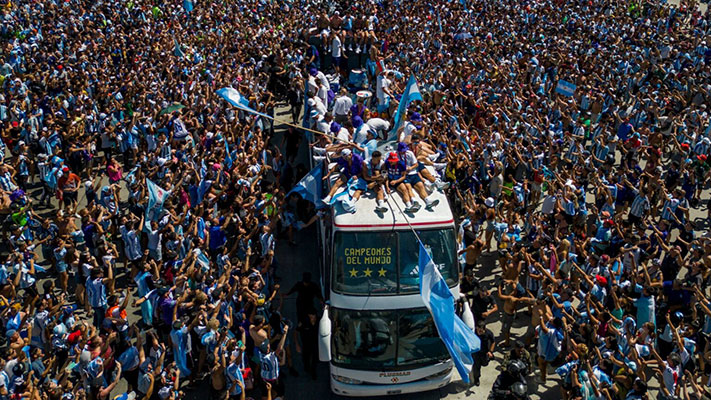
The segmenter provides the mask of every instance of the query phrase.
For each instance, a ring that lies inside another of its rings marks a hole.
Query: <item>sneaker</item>
[[[439,204],[440,201],[437,198],[430,203],[426,205],[425,209],[429,211],[430,211]]]
[[[415,213],[413,212],[417,212],[421,207],[420,203],[419,203],[416,201],[414,201],[412,207],[409,208],[409,211]]]
[[[435,181],[435,185],[439,190],[443,190],[447,189],[450,185],[450,183],[448,182],[443,182],[439,179]]]
[[[380,213],[384,213],[384,212],[388,211],[388,208],[384,206],[376,206],[375,211]]]
[[[331,196],[327,196],[321,200],[323,201],[323,202],[327,204],[330,202],[331,198]]]

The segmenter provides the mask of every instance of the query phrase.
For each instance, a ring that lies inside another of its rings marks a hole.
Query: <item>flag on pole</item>
[[[228,168],[226,169],[231,169],[233,162],[230,151],[227,139],[225,137],[224,141],[225,151],[225,156],[224,165]]]
[[[293,187],[287,195],[287,197],[292,193],[298,193],[303,198],[315,204],[319,202],[322,197],[322,175],[323,177],[322,165],[319,163]]]
[[[153,221],[158,219],[162,211],[164,202],[170,193],[170,192],[165,190],[161,188],[149,179],[146,179],[146,184],[149,196],[148,203],[146,210],[146,214],[145,221]]]
[[[383,74],[386,69],[386,67],[385,63],[383,59],[379,59],[376,63],[376,69],[377,75]]]
[[[194,8],[194,4],[192,0],[183,0],[183,7],[187,13],[190,13]]]
[[[174,54],[176,57],[183,58],[185,57],[185,55],[182,49],[182,47],[177,40],[176,38],[174,41]]]
[[[274,119],[270,116],[259,112],[250,107],[249,106],[249,100],[240,94],[238,91],[231,87],[226,87],[216,91],[217,94],[225,99],[229,103],[234,106],[247,112],[269,119]]]
[[[416,100],[423,100],[416,81],[414,75],[411,75],[409,79],[408,83],[402,96],[394,118],[394,124],[392,129],[388,135],[391,137],[396,134],[401,124],[406,112],[409,103]]]
[[[455,313],[455,300],[450,290],[423,244],[420,242],[418,270],[419,268],[420,293],[425,305],[432,315],[440,337],[444,343],[463,381],[469,384],[469,375],[472,369],[473,361],[472,353],[479,352],[481,342],[477,335]]]

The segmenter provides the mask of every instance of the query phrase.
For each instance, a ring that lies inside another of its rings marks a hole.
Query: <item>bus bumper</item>
[[[391,384],[349,384],[337,381],[331,376],[331,389],[333,393],[344,396],[355,397],[367,397],[414,393],[438,389],[443,387],[449,384],[453,375],[453,369],[450,368],[447,373],[432,379],[424,378],[414,382]]]

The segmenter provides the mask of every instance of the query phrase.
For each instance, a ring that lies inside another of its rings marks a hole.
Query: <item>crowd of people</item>
[[[0,268],[0,399],[178,399],[199,385],[208,385],[213,399],[284,399],[289,376],[301,373],[316,379],[317,323],[322,292],[309,274],[287,292],[280,288],[279,272],[291,267],[290,260],[275,258],[277,238],[298,246],[294,233],[330,214],[289,191],[308,170],[311,161],[335,175],[324,204],[346,189],[351,211],[362,194],[373,191],[380,211],[388,210],[383,196],[400,195],[411,216],[437,205],[431,193],[445,191],[459,219],[462,291],[468,294],[482,344],[472,375],[476,386],[483,368],[496,358],[503,371],[490,393],[493,398],[523,398],[532,373],[541,385],[555,371],[563,399],[648,399],[657,389],[659,398],[711,399],[711,280],[711,241],[706,235],[709,213],[711,68],[710,17],[690,2],[548,0],[499,2],[490,0],[341,2],[291,1],[178,2],[32,1],[2,1],[0,72],[0,212],[3,243]],[[230,105],[215,92],[224,86],[236,89],[261,116]],[[291,126],[275,141],[275,110],[287,106],[292,123],[304,124],[307,130]],[[284,295],[297,294],[297,314],[291,321],[281,313]],[[486,282],[483,264],[494,258],[497,282]],[[420,94],[411,102],[402,97],[412,76]],[[512,325],[530,320],[528,332],[520,338],[511,332]],[[313,160],[298,158],[307,141]],[[500,335],[489,327],[501,321]]]

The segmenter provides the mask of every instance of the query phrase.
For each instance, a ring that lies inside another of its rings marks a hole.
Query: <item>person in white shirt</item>
[[[370,112],[366,112],[366,124],[369,128],[378,134],[375,136],[385,139],[388,131],[390,130],[390,124],[387,120],[380,118],[368,118]]]
[[[341,38],[338,32],[333,32],[332,35],[331,45],[331,49],[332,62],[335,70],[337,74],[340,74],[341,59],[343,52],[343,43]]]
[[[354,132],[353,137],[353,142],[359,145],[363,144],[367,139],[367,133],[370,128],[367,124],[366,125],[363,121],[358,115],[353,118],[352,124]]]
[[[389,89],[392,83],[391,79],[393,75],[393,71],[387,71],[384,75],[379,75],[377,79],[376,92],[376,97],[378,101],[378,110],[377,108],[378,114],[385,113],[389,110],[390,102],[392,95]]]
[[[318,96],[314,93],[310,93],[309,96],[310,96],[307,102],[311,110],[317,110],[321,115],[325,115],[327,111],[327,110],[326,106]]]
[[[332,122],[330,128],[330,130],[333,135],[336,136],[337,142],[344,143],[350,143],[351,139],[350,134],[347,129],[343,127],[337,122]]]
[[[330,124],[323,115],[319,114],[315,109],[312,113],[312,118],[313,124],[312,126],[314,130],[325,133],[329,133]],[[315,111],[315,116],[314,114]]]
[[[420,113],[414,112],[410,117],[410,119],[406,122],[403,125],[400,129],[398,137],[398,141],[401,142],[410,143],[411,136],[418,130],[422,128],[422,118]]]
[[[328,108],[328,95],[329,85],[327,80],[322,80],[318,78],[317,77],[318,86],[318,90],[317,95],[318,97],[324,105]]]
[[[334,101],[333,108],[333,112],[336,122],[342,124],[348,119],[348,115],[349,111],[353,104],[353,102],[348,93],[346,88],[341,88],[339,95]]]

